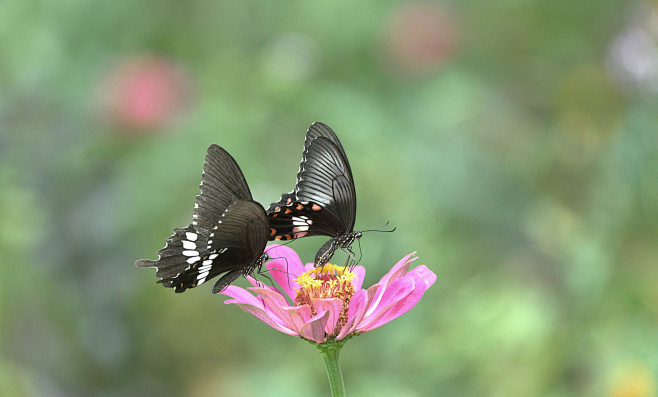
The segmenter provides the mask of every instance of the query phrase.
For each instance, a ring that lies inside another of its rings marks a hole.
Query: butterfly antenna
[[[390,222],[388,220],[384,225],[378,226],[374,228],[370,229],[363,230],[360,232],[369,232],[373,231],[378,232],[394,232],[396,229],[396,227],[394,227],[390,230],[382,230],[379,228],[383,228],[389,225]]]
[[[283,257],[271,257],[270,260],[281,259],[283,259],[286,263],[286,270],[276,269],[277,268],[272,269],[268,269],[262,273],[270,272],[271,270],[275,270],[283,273],[289,276],[291,275],[294,276],[299,276],[294,274],[289,273],[288,268],[289,270],[287,258]],[[290,277],[287,278],[289,288],[292,288],[290,284]],[[259,274],[261,274],[260,271]]]

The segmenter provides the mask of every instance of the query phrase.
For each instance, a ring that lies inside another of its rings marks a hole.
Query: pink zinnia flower
[[[246,289],[230,285],[220,293],[232,298],[225,301],[226,304],[235,304],[273,328],[290,335],[298,336],[319,343],[338,341],[352,335],[370,331],[383,325],[405,313],[418,303],[423,294],[436,281],[436,275],[423,264],[409,271],[409,264],[418,258],[412,253],[404,257],[376,284],[367,289],[362,289],[366,269],[360,265],[351,269],[329,264],[316,269],[312,263],[304,266],[296,252],[286,246],[270,245],[266,253],[273,258],[266,266],[285,294],[273,287],[260,285],[251,277],[247,277],[253,286]]]

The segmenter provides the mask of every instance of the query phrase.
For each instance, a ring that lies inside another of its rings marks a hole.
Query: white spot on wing
[[[195,250],[185,250],[181,253],[185,256],[194,257],[199,255],[199,252]]]
[[[183,246],[184,249],[189,250],[193,250],[196,248],[196,244],[190,241],[184,240],[182,240]]]
[[[187,259],[187,263],[192,264],[200,260],[200,257],[198,256],[194,256],[196,257],[191,257]]]
[[[292,217],[293,229],[293,231],[298,231],[296,232],[303,231],[301,232],[306,231],[309,229],[309,221],[308,217],[304,216],[299,216],[301,217]]]
[[[207,271],[202,272],[204,273],[200,273],[197,277],[198,280],[204,279],[205,282],[205,278],[208,276],[209,272]]]
[[[187,240],[192,241],[196,241],[198,236],[196,233],[190,232],[186,232],[186,234]]]
[[[209,259],[212,260],[216,259],[218,256],[218,254],[211,254],[210,256],[209,254]]]

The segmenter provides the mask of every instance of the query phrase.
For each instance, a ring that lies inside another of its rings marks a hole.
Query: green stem
[[[338,361],[340,350],[345,342],[345,340],[333,342],[327,342],[317,345],[318,350],[321,352],[326,368],[331,390],[332,397],[345,397],[346,394],[342,375]]]

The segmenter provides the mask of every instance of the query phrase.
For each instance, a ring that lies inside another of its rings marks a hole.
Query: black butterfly
[[[356,213],[356,194],[350,165],[343,148],[335,133],[326,125],[320,122],[315,122],[309,128],[306,134],[303,155],[298,174],[296,186],[292,192],[282,195],[281,200],[271,204],[267,212],[270,224],[269,240],[289,240],[307,236],[322,235],[333,237],[318,250],[315,259],[315,267],[322,266],[330,260],[336,250],[340,248],[345,249],[353,259],[354,256],[350,248],[355,239],[360,239],[363,233],[353,230]]]
[[[245,276],[262,267],[268,256],[263,253],[267,242],[268,220],[263,207],[252,199],[251,192],[239,167],[233,158],[222,148],[213,144],[208,149],[204,166],[200,188],[201,192],[196,198],[192,224],[184,228],[175,229],[174,234],[166,239],[166,246],[158,252],[159,258],[155,261],[142,259],[135,262],[138,267],[157,267],[156,275],[165,287],[175,288],[175,292],[182,292],[189,288],[193,288],[218,275],[224,274],[214,285],[212,292],[218,293],[241,275]]]

